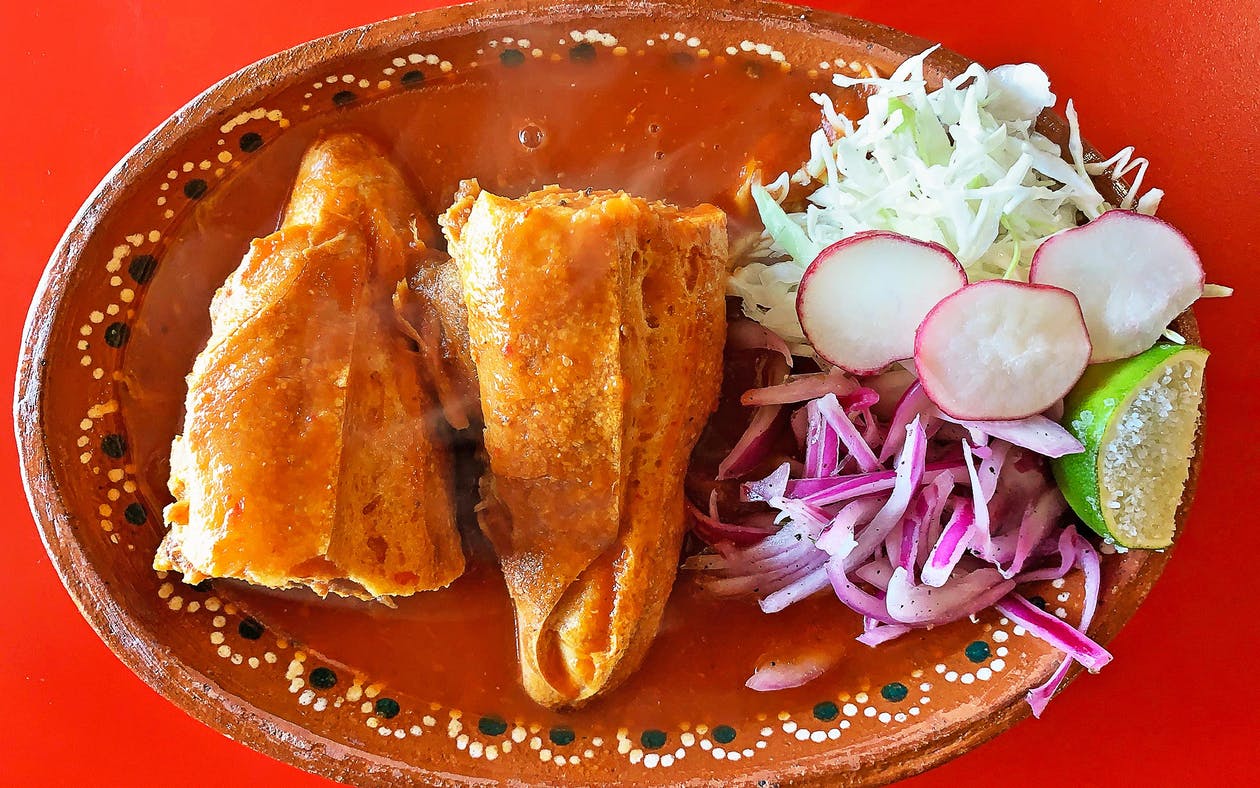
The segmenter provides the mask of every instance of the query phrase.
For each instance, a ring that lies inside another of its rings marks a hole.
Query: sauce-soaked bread
[[[523,685],[536,701],[551,706],[575,706],[616,685],[638,666],[656,631],[675,576],[685,525],[683,482],[691,451],[717,400],[725,335],[726,215],[710,205],[684,210],[615,191],[565,191],[552,186],[514,200],[495,196],[468,182],[441,221],[462,283],[472,358],[477,369],[489,470],[482,480],[481,526],[495,547],[515,606]]]
[[[318,592],[367,597],[403,595],[446,586],[463,572],[464,558],[453,515],[450,455],[436,423],[435,405],[395,314],[392,299],[396,283],[428,255],[417,206],[400,173],[373,143],[358,134],[338,134],[315,142],[303,160],[281,228],[257,241],[211,302],[212,334],[189,375],[184,428],[172,447],[170,489],[176,500],[164,512],[169,529],[154,560],[154,568],[179,570],[190,583],[206,577],[228,577],[276,588],[307,586]]]

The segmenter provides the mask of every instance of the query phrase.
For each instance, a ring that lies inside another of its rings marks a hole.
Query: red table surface
[[[1043,64],[1061,98],[1075,97],[1089,140],[1106,152],[1131,143],[1154,161],[1148,181],[1168,191],[1161,214],[1183,229],[1202,253],[1210,279],[1238,288],[1232,299],[1204,302],[1199,313],[1210,361],[1207,454],[1197,503],[1170,567],[1137,616],[1112,645],[1116,660],[1102,674],[1079,681],[1052,704],[1044,720],[1026,722],[964,757],[908,782],[921,788],[964,784],[1075,785],[1259,785],[1256,592],[1260,523],[1246,496],[1260,487],[1256,439],[1260,300],[1260,136],[1256,123],[1260,95],[1260,10],[1253,0],[1168,4],[1128,0],[1031,4],[987,0],[913,3],[872,0],[817,4],[888,24],[942,43],[990,65],[1028,60]],[[415,4],[391,0],[226,3],[131,0],[119,3],[30,0],[0,6],[0,61],[6,112],[0,127],[0,215],[3,219],[0,373],[12,380],[23,318],[44,263],[79,205],[109,168],[162,119],[219,78],[263,56],[321,35],[417,9]],[[133,676],[97,639],[65,593],[45,555],[24,500],[11,436],[6,429],[0,439],[0,491],[10,522],[0,558],[0,720],[3,724],[0,782],[5,785],[206,785],[266,780],[271,786],[328,784],[232,742],[180,712]]]

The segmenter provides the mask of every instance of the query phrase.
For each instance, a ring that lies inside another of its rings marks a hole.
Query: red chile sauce
[[[769,178],[800,166],[820,117],[810,91],[830,90],[842,112],[857,113],[856,98],[798,70],[789,73],[765,58],[696,58],[650,50],[618,56],[602,48],[597,61],[536,59],[510,65],[489,50],[481,67],[293,124],[206,196],[171,238],[134,328],[125,361],[124,406],[144,495],[155,512],[171,499],[165,489],[170,441],[181,425],[183,378],[209,334],[208,306],[212,293],[238,264],[251,239],[273,231],[304,148],[322,129],[343,128],[367,132],[386,145],[402,167],[431,222],[446,208],[460,179],[475,177],[492,192],[515,196],[547,184],[616,189],[686,205],[709,201],[729,211],[733,241],[749,231],[749,215],[734,199],[749,162],[758,161]],[[518,686],[512,615],[501,577],[475,527],[463,523],[471,558],[467,573],[447,589],[399,600],[396,607],[216,582],[216,591],[256,617],[275,635],[285,636],[315,652],[310,657],[388,685],[391,695],[514,720],[578,726],[603,720],[643,726],[727,717],[739,719],[775,708],[807,707],[818,699],[809,687],[777,694],[773,700],[742,686],[758,664],[818,650],[837,655],[866,649],[851,640],[861,624],[832,597],[822,594],[769,617],[748,600],[711,600],[681,573],[654,644],[640,670],[621,687],[577,712],[554,712],[537,707]],[[749,381],[733,365],[721,408],[696,457],[707,465],[743,429],[744,410],[731,400]],[[877,664],[925,647],[921,636],[907,636],[865,659],[841,659],[829,684],[860,688],[877,679]]]

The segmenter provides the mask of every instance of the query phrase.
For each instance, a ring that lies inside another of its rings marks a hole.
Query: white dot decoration
[[[1003,619],[998,629],[985,624],[988,639],[997,646],[991,662],[972,665],[946,654],[939,663],[926,662],[897,680],[920,690],[911,697],[879,694],[886,677],[871,677],[839,696],[826,693],[817,699],[831,705],[831,712],[801,709],[761,715],[758,722],[734,720],[738,738],[727,739],[720,720],[697,724],[661,722],[673,749],[657,751],[638,745],[640,731],[619,731],[607,738],[578,730],[578,743],[569,749],[543,726],[507,719],[500,734],[490,736],[471,714],[466,725],[459,709],[413,708],[400,693],[391,701],[392,690],[334,665],[339,681],[326,688],[311,677],[321,658],[268,635],[266,644],[238,635],[239,612],[216,597],[188,592],[179,582],[162,582],[155,590],[164,607],[183,616],[197,616],[214,629],[200,639],[202,649],[232,665],[272,676],[290,691],[285,700],[313,713],[352,714],[388,744],[426,735],[474,759],[490,761],[527,757],[558,769],[608,757],[647,769],[670,769],[698,749],[728,763],[763,757],[783,746],[806,746],[853,739],[876,727],[913,723],[931,699],[932,683],[918,680],[925,675],[962,685],[993,681],[1007,666],[1008,649],[1000,645],[1028,633]],[[159,227],[125,235],[104,267],[111,296],[96,309],[77,315],[68,331],[78,328],[78,358],[101,388],[110,385],[111,359],[102,356],[101,338],[113,321],[130,321],[143,301],[144,283],[128,272],[141,255],[159,255],[171,219],[185,220],[184,184],[196,178],[208,187],[238,171],[253,151],[239,141],[249,131],[265,146],[289,127],[294,105],[232,108],[218,129],[223,135],[211,149],[164,165],[164,182],[156,185],[150,210],[163,212]],[[601,50],[599,57],[644,55],[644,46],[714,58],[714,67],[728,57],[790,65],[786,53],[765,41],[712,42],[683,30],[668,30],[652,38],[621,43],[613,33],[576,29],[557,42],[504,36],[484,43],[482,63],[453,62],[438,52],[400,52],[376,62],[339,65],[340,73],[300,86],[303,112],[330,111],[333,95],[351,90],[360,101],[401,91],[408,86],[438,84],[456,77],[461,68],[498,64],[501,55],[536,59],[586,56],[592,47]],[[136,488],[135,473],[108,466],[98,449],[100,436],[113,428],[110,410],[82,421],[76,453],[85,465],[101,462],[104,486],[96,520],[107,533],[126,531],[118,522]],[[857,72],[870,66],[841,59],[816,64],[826,80],[833,69]],[[1055,599],[1065,605],[1072,596],[1064,590]],[[1065,618],[1067,608],[1056,608],[1054,614]],[[1063,590],[1064,581],[1055,580],[1052,587]],[[573,44],[585,45],[571,55]],[[547,67],[527,60],[528,67]]]

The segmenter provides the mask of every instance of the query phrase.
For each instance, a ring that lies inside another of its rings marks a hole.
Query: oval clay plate
[[[477,176],[489,190],[515,195],[547,183],[616,188],[683,203],[729,201],[745,164],[756,159],[771,173],[798,168],[819,118],[810,91],[832,92],[833,73],[886,72],[930,43],[858,20],[783,5],[755,2],[616,2],[591,6],[510,0],[466,5],[389,20],[303,45],[249,67],[206,92],[156,130],[110,173],[77,216],[49,263],[27,324],[15,408],[28,494],[50,555],[71,595],[102,638],[142,678],[189,713],[233,738],[312,772],[364,785],[425,784],[879,784],[921,771],[979,744],[1028,714],[1024,693],[1047,678],[1060,659],[1050,648],[993,614],[897,640],[876,650],[851,643],[856,624],[833,599],[818,597],[768,619],[747,603],[702,600],[682,577],[647,661],[626,685],[578,712],[558,713],[531,705],[516,682],[510,610],[493,564],[481,561],[450,589],[400,601],[399,607],[272,593],[218,580],[191,587],[150,567],[161,534],[169,442],[180,427],[185,375],[208,335],[210,296],[238,263],[250,239],[272,232],[303,149],[322,129],[354,127],[381,140],[409,177],[430,217],[445,209],[459,178]],[[1166,563],[1167,553],[1105,555],[1103,597],[1091,634],[1106,643],[1133,613]],[[800,689],[756,694],[742,685],[760,659],[816,647],[844,649],[838,668]],[[1072,622],[1080,613],[1080,577],[1029,591]],[[966,59],[941,50],[928,61],[933,80],[963,70]],[[1062,141],[1063,124],[1046,116],[1041,127]],[[1189,314],[1177,326],[1196,338]]]

